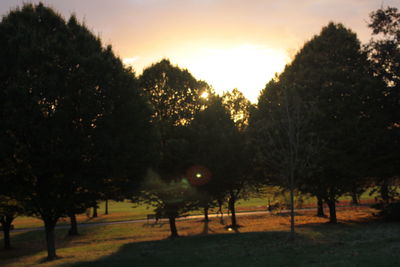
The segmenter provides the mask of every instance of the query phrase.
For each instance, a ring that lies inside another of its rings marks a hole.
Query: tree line
[[[10,227],[15,217],[21,213],[43,219],[49,260],[56,258],[55,227],[61,217],[70,217],[72,227],[69,234],[77,233],[76,216],[101,200],[120,200],[127,199],[152,205],[156,214],[168,218],[172,237],[178,237],[176,218],[201,207],[207,221],[209,209],[226,203],[231,213],[231,228],[239,227],[235,213],[235,203],[265,185],[279,186],[291,193],[291,238],[294,238],[294,193],[299,192],[316,196],[321,209],[323,203],[328,204],[330,222],[336,223],[336,203],[343,194],[351,194],[355,199],[368,188],[375,188],[385,205],[398,199],[400,128],[400,14],[396,8],[380,9],[371,13],[369,25],[373,38],[363,46],[353,32],[341,24],[330,23],[303,46],[282,72],[269,82],[261,92],[257,104],[253,105],[236,89],[218,96],[210,85],[193,77],[189,71],[181,68],[164,59],[150,66],[138,77],[131,68],[125,67],[110,46],[104,46],[99,38],[73,15],[67,20],[50,8],[43,5],[26,4],[4,16],[0,24],[0,154],[0,217],[6,249],[10,247]]]

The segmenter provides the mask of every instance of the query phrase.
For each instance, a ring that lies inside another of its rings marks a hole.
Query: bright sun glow
[[[199,96],[202,98],[207,99],[209,95],[208,92],[204,92]]]
[[[182,47],[172,49],[163,57],[171,59],[172,64],[177,65],[182,68],[186,68],[193,74],[196,79],[204,80],[213,87],[219,95],[226,91],[230,91],[235,88],[239,89],[251,102],[255,103],[260,91],[265,87],[266,83],[274,77],[275,73],[279,73],[289,61],[289,55],[282,49],[250,44],[232,46],[226,45],[216,45],[200,43],[198,44],[188,44]],[[140,56],[132,56],[123,60],[124,64],[131,66],[140,74],[141,70],[160,60],[160,58],[151,58]],[[207,100],[208,96],[207,92],[202,92],[201,97]],[[219,47],[217,49],[211,47]]]
[[[225,49],[206,49],[201,53],[186,58],[184,64],[195,77],[205,80],[214,87],[217,93],[221,93],[224,91],[229,91],[236,88],[243,92],[246,97],[253,102],[256,102],[260,90],[264,88],[267,82],[274,77],[275,73],[282,71],[285,65],[289,60],[287,54],[283,51],[260,46],[250,45],[243,45]]]
[[[137,56],[133,56],[135,57],[125,58],[123,59],[123,63],[128,66],[133,66],[135,62],[139,60],[141,58]]]
[[[202,178],[202,174],[200,173],[196,173],[196,178]]]

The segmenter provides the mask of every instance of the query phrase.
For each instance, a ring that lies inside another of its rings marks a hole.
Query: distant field
[[[168,239],[169,229],[168,224],[150,224],[136,223],[120,225],[96,226],[81,228],[81,235],[74,238],[66,237],[66,230],[57,230],[57,240],[58,254],[61,258],[53,262],[41,263],[42,259],[46,256],[43,231],[12,233],[13,243],[16,249],[9,251],[0,251],[0,265],[13,266],[37,266],[40,262],[40,267],[55,266],[212,266],[397,266],[400,261],[400,224],[377,221],[372,217],[369,208],[353,208],[352,209],[338,212],[339,225],[326,224],[327,218],[314,217],[313,212],[302,212],[296,217],[297,231],[297,239],[294,243],[287,242],[289,226],[289,217],[280,215],[255,215],[239,218],[239,223],[244,226],[239,229],[240,233],[225,230],[223,222],[215,218],[208,225],[199,220],[178,222],[178,231],[185,237],[174,240]]]
[[[78,215],[78,222],[83,223],[110,222],[115,221],[122,221],[140,219],[145,219],[147,214],[153,213],[153,207],[145,205],[138,205],[128,201],[117,202],[113,201],[109,201],[109,215],[104,215],[105,209],[105,202],[99,203],[98,216],[97,218],[92,218],[88,217],[84,214]],[[277,201],[283,203],[284,203],[284,197],[280,196],[273,198],[268,195],[264,197],[252,197],[246,200],[238,200],[236,207],[238,211],[265,210],[268,204],[268,196],[271,202]],[[16,229],[21,228],[39,227],[43,226],[43,222],[39,219],[31,217],[21,216],[22,217],[17,217],[13,223]],[[312,197],[303,196],[303,200],[302,205],[305,207],[311,205],[315,205],[316,200]],[[373,199],[368,193],[364,193],[360,198],[364,201]],[[69,222],[68,218],[61,218],[58,224],[68,224]],[[339,200],[344,201],[349,201],[352,199],[348,196],[344,196]],[[202,214],[201,210],[193,211],[189,214]],[[227,213],[227,208],[225,207],[223,212]]]

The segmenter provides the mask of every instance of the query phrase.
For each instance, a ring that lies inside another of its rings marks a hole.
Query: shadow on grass
[[[377,266],[383,262],[388,262],[387,266],[396,266],[395,261],[400,262],[400,249],[400,238],[394,238],[388,246],[389,236],[400,236],[400,228],[398,224],[386,224],[372,220],[358,221],[354,222],[350,220],[336,225],[324,223],[297,225],[297,233],[295,242],[288,242],[288,231],[276,231],[244,233],[208,234],[212,231],[208,222],[203,224],[203,232],[199,235],[166,240],[125,243],[114,253],[110,255],[101,254],[101,250],[93,251],[99,255],[105,255],[95,261],[85,262],[84,258],[72,266],[187,266],[319,266]],[[31,242],[30,249],[35,245],[34,251],[29,250],[19,254],[25,256],[45,250],[44,232],[25,232],[14,237],[15,241]],[[99,237],[94,238],[95,242],[111,242],[132,239],[125,235],[109,238],[103,228],[93,228],[84,230],[84,235],[90,235],[99,231]],[[85,240],[80,241],[73,238],[65,237],[67,229],[57,231],[57,248],[67,247],[73,239],[75,244],[81,244]],[[0,262],[5,259],[0,251]],[[61,266],[71,266],[70,262]],[[89,243],[94,241],[89,239]]]
[[[328,222],[322,223],[311,223],[296,225],[296,229],[300,232],[308,233],[309,236],[313,235],[314,237],[318,236],[318,239],[324,242],[333,242],[334,245],[351,242],[368,242],[371,240],[376,240],[381,239],[378,237],[383,237],[381,231],[386,232],[394,227],[400,231],[400,224],[397,225],[386,222],[375,217],[366,218],[355,220],[340,220],[336,224]]]
[[[297,241],[289,244],[287,240],[288,233],[284,231],[277,231],[275,232],[257,232],[234,234],[223,234],[190,236],[173,239],[168,239],[157,241],[152,241],[129,243],[124,245],[115,253],[92,262],[80,262],[73,265],[72,266],[148,266],[218,266],[222,265],[227,266],[252,266],[256,265],[265,266],[270,260],[268,257],[268,251],[278,248],[298,246],[299,243],[310,242],[299,234]],[[284,249],[277,253],[286,253],[286,249]],[[282,255],[276,258],[278,264]]]
[[[0,251],[0,263],[4,260],[10,260],[14,258],[18,258],[24,256],[29,256],[46,250],[45,233],[44,231],[27,231],[25,232],[17,232],[11,233],[11,244],[13,248],[10,250],[3,250],[1,246]],[[66,236],[68,229],[56,229],[56,247],[61,248],[67,246],[72,238]],[[3,238],[0,239],[0,244],[3,245]]]
[[[388,236],[400,233],[399,225],[387,224],[377,225],[374,221],[370,222],[356,223],[342,223],[335,225],[323,223],[298,226],[295,241],[288,242],[288,231],[282,231],[254,232],[234,234],[230,233],[223,234],[190,236],[173,239],[168,239],[156,241],[134,242],[123,245],[114,253],[90,262],[81,261],[71,266],[133,266],[226,266],[395,266],[400,260],[400,238],[394,239],[388,243],[387,237],[382,237],[382,232]],[[204,228],[208,234],[208,223],[204,223]],[[366,231],[373,232],[366,236]]]
[[[11,241],[12,249],[8,250],[3,250],[3,236],[0,240],[0,265],[1,267],[4,261],[8,261],[12,262],[22,257],[28,257],[40,253],[44,253],[43,257],[38,260],[35,264],[40,264],[46,262],[47,252],[45,237],[45,231],[39,231],[35,230],[33,231],[15,232],[11,232]],[[79,229],[80,233],[85,232],[77,236],[67,236],[68,229],[56,229],[55,233],[56,235],[56,242],[55,240],[57,250],[67,247],[69,247],[72,242],[76,244],[83,243],[88,243],[79,241],[80,238],[90,234],[94,229],[83,228],[85,229]]]

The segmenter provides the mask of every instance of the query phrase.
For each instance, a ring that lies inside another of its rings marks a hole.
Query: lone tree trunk
[[[317,197],[317,216],[321,217],[325,217],[323,204],[323,200],[322,197],[318,196]]]
[[[70,228],[68,232],[68,235],[71,236],[75,236],[79,235],[78,230],[76,217],[75,213],[72,213],[69,215],[70,219]]]
[[[176,225],[176,217],[171,216],[170,218],[169,216],[169,221],[171,233],[171,238],[174,238],[179,237]]]
[[[103,214],[108,215],[109,214],[108,207],[108,199],[106,199],[105,202],[105,213]]]
[[[231,227],[235,229],[238,227],[236,217],[235,208],[235,204],[236,200],[235,196],[232,191],[230,194],[229,203],[229,209],[231,213]]]
[[[359,205],[359,198],[357,193],[354,189],[351,194],[352,200],[352,205]]]
[[[13,216],[9,216],[5,215],[7,216],[2,216],[2,218],[0,220],[1,225],[3,230],[4,242],[4,249],[7,250],[12,248],[11,246],[10,235],[11,225],[14,218]]]
[[[336,202],[334,198],[330,198],[327,202],[328,208],[329,206],[329,210],[330,218],[329,216],[330,221],[328,222],[335,224],[337,223],[336,210]]]
[[[47,259],[50,261],[56,259],[57,257],[56,253],[55,240],[55,228],[57,221],[57,219],[51,218],[44,218],[43,220],[45,225],[46,239],[47,249],[48,255]]]
[[[97,207],[98,209],[97,204],[93,206],[93,213],[92,218],[94,218],[98,217]]]
[[[294,181],[293,172],[291,173],[290,182],[290,214],[291,218],[290,222],[291,228],[290,226],[291,232],[290,230],[289,240],[292,241],[295,239],[295,221],[294,202]]]
[[[208,213],[209,207],[207,206],[205,207],[204,208],[204,221],[207,222],[209,221],[209,218]]]
[[[381,183],[380,190],[380,194],[383,201],[386,205],[390,203],[390,201],[389,186],[387,181],[386,178],[382,184]]]

